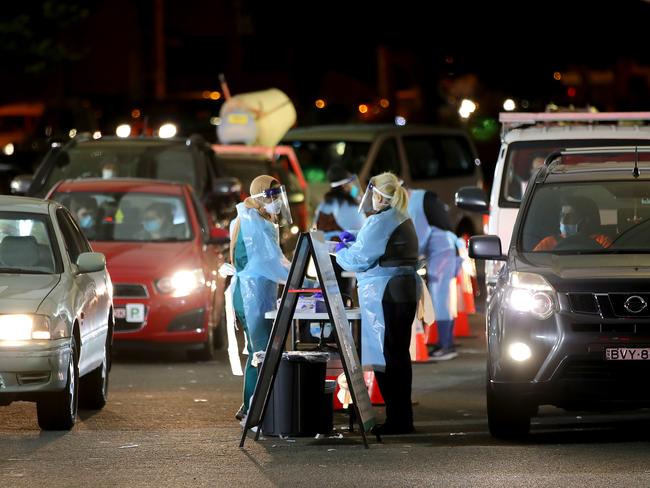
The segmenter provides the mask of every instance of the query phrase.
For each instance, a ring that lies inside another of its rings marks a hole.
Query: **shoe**
[[[240,421],[241,421],[244,419],[245,419],[247,413],[246,412],[244,409],[244,405],[242,404],[237,412],[236,411],[235,418]]]
[[[428,353],[429,357],[430,356],[435,352],[441,349],[437,344],[433,345],[427,345]]]
[[[429,356],[435,361],[441,361],[450,360],[455,358],[459,355],[455,350],[451,349],[439,349]]]

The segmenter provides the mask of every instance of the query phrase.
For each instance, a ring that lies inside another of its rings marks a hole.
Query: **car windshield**
[[[646,180],[633,181],[595,181],[591,182],[547,184],[535,189],[520,232],[519,247],[523,252],[550,252],[559,254],[612,253],[650,253],[650,186]]]
[[[95,193],[85,192],[64,192],[55,194],[52,198],[68,208],[88,239],[92,241],[125,241],[158,242],[185,241],[192,239],[193,235],[185,202],[179,197],[159,194],[134,192],[122,193],[99,192]]]
[[[349,171],[354,174],[359,173],[365,162],[370,146],[369,142],[343,141],[293,141],[291,144],[301,164],[305,178],[310,183],[320,183],[327,182],[327,170],[331,165],[336,164],[342,165]]]
[[[49,230],[47,215],[42,215],[29,213],[7,212],[0,212],[0,273],[22,273],[51,274],[56,272],[56,261],[52,245],[51,234]]]
[[[96,142],[80,143],[59,154],[44,184],[44,188],[49,189],[57,182],[63,179],[90,178],[136,177],[185,182],[198,189],[197,168],[191,151],[186,145],[167,141],[152,141],[147,143],[139,141],[98,141]]]
[[[567,148],[592,147],[596,142],[592,139],[571,139],[569,140],[546,140],[515,142],[509,144],[504,167],[500,201],[503,205],[518,208],[529,179],[532,173],[543,164],[546,157],[552,152]],[[643,145],[648,142],[627,139],[607,140],[597,140],[597,146],[624,146]]]

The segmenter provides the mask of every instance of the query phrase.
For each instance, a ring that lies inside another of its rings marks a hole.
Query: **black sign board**
[[[269,396],[280,363],[292,322],[298,298],[306,274],[309,258],[313,258],[317,271],[318,278],[330,318],[335,327],[337,344],[344,372],[351,395],[365,446],[368,447],[365,434],[374,426],[375,421],[361,366],[330,257],[323,233],[319,230],[306,233],[302,233],[297,244],[292,263],[272,330],[251,402],[240,444],[243,447],[248,430],[255,426],[261,427]]]

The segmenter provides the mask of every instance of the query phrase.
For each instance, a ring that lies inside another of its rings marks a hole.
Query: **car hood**
[[[4,274],[0,274],[0,313],[32,313],[36,312],[39,306],[48,295],[59,282],[61,277],[57,274],[22,274],[18,275]]]
[[[93,250],[104,253],[107,263],[107,268],[114,282],[120,281],[122,276],[158,279],[166,275],[171,271],[184,267],[199,268],[201,262],[199,254],[200,250],[191,240],[187,242],[153,243],[149,242],[92,242]]]
[[[623,283],[636,289],[650,289],[650,254],[608,254],[560,255],[548,253],[525,253],[516,257],[514,261],[514,270],[525,272],[531,272],[543,275],[558,291],[569,290],[577,291],[581,289],[592,290],[618,288]]]

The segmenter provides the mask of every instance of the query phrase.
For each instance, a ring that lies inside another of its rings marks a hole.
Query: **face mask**
[[[81,228],[86,229],[91,227],[93,223],[93,219],[92,215],[87,214],[85,215],[79,219],[79,224]]]
[[[350,189],[350,194],[352,198],[356,199],[359,193],[359,188],[356,186],[352,186],[351,191]]]
[[[102,175],[103,179],[108,179],[113,178],[114,174],[114,172],[113,171],[109,169],[109,170],[104,169],[103,171],[102,169]]]
[[[155,232],[159,231],[162,225],[162,224],[161,220],[157,219],[149,219],[151,220],[146,220],[142,223],[144,227],[147,232]]]
[[[560,231],[562,235],[567,236],[572,236],[577,234],[578,230],[578,224],[566,224],[560,223]]]
[[[264,205],[265,211],[271,215],[273,215],[277,214],[281,211],[282,207],[282,201],[280,200],[275,200],[270,203]]]

